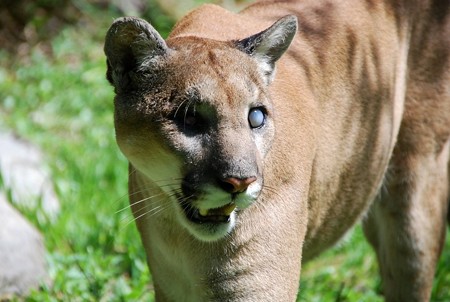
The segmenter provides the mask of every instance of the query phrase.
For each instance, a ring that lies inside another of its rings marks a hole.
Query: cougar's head
[[[296,30],[297,22],[295,17],[287,16],[278,21],[268,29],[245,39],[233,41],[219,41],[189,36],[169,39],[166,43],[152,26],[143,20],[135,18],[122,18],[115,21],[107,33],[105,47],[108,68],[107,77],[115,88],[115,126],[118,145],[133,167],[161,190],[160,196],[152,197],[172,205],[157,205],[175,213],[176,220],[198,239],[208,241],[220,239],[232,230],[239,216],[237,212],[249,207],[259,196],[264,186],[264,160],[270,149],[275,133],[274,114],[268,88],[274,74],[274,65],[290,44]]]

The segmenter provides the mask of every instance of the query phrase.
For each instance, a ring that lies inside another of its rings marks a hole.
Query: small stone
[[[0,295],[0,299],[13,295],[24,295],[28,293],[31,288],[37,288],[40,284],[49,282],[46,270],[45,251],[43,240],[39,232],[14,209],[6,199],[4,195],[0,194]]]
[[[3,188],[0,186],[0,192],[5,189],[11,192],[12,201],[32,209],[36,209],[40,201],[42,209],[48,217],[55,218],[60,208],[58,200],[54,191],[52,183],[48,169],[44,162],[43,156],[39,149],[31,144],[8,133],[0,131],[0,172],[3,182]]]

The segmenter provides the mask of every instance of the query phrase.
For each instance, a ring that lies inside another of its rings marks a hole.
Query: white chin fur
[[[181,223],[188,231],[191,235],[201,241],[207,242],[211,242],[219,240],[227,236],[234,228],[236,224],[236,209],[230,215],[229,223],[196,223],[187,219],[183,210],[178,205],[178,218]],[[198,208],[211,209],[221,207],[232,201],[230,195],[212,186],[209,186],[204,189],[205,194],[202,199],[199,200],[193,205]],[[240,210],[247,208],[253,203],[260,194],[261,186],[260,184],[255,182],[254,184],[250,185],[245,193],[240,195],[233,201]]]
[[[206,242],[213,242],[221,239],[225,237],[234,229],[236,222],[236,214],[234,210],[230,215],[230,218],[229,222],[225,223],[216,224],[212,223],[205,223],[201,224],[192,222],[187,220],[187,218],[183,217],[182,222],[183,226],[189,231],[189,233],[199,240]]]

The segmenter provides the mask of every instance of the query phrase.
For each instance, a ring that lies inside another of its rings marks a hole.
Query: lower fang
[[[227,205],[222,208],[223,212],[224,215],[228,216],[233,212],[236,207],[237,206],[233,203],[231,203]]]

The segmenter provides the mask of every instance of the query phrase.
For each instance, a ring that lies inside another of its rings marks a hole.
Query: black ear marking
[[[293,15],[289,15],[280,19],[267,29],[261,32],[236,42],[236,47],[240,50],[255,58],[258,62],[263,72],[267,77],[266,82],[270,83],[274,71],[275,63],[284,53],[288,48],[294,37],[298,26],[297,21],[297,17]]]
[[[115,20],[109,29],[106,35],[104,49],[107,59],[107,80],[119,91],[127,87],[130,81],[129,72],[136,71],[146,68],[151,68],[152,63],[156,63],[160,57],[166,54],[169,50],[164,40],[154,28],[146,21],[142,19],[133,17],[126,17]]]

